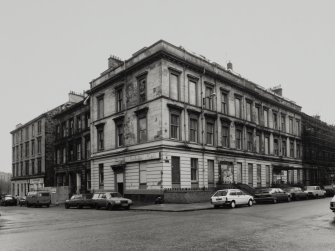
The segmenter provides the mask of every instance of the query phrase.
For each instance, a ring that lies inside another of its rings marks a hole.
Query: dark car
[[[2,196],[1,203],[0,202],[1,206],[16,206],[17,204],[17,199],[13,196],[9,195],[5,195],[3,198]]]
[[[303,191],[300,187],[286,187],[288,188],[284,188],[283,190],[290,195],[291,199],[294,200],[306,199],[308,198],[308,194]]]
[[[70,199],[65,201],[65,208],[67,209],[71,207],[81,208],[86,207],[94,208],[95,206],[94,202],[92,199],[92,194],[76,194],[78,195],[73,195]]]
[[[129,209],[132,204],[133,204],[132,200],[122,197],[121,193],[115,192],[98,192],[100,193],[95,193],[93,196],[94,204],[95,202],[95,207],[96,209],[105,208],[108,210],[110,210],[118,207],[119,208]]]
[[[257,203],[265,202],[269,202],[276,203],[281,201],[285,201],[287,202],[291,201],[291,199],[290,195],[281,189],[279,188],[265,188],[261,189],[257,189],[255,192],[254,198]]]

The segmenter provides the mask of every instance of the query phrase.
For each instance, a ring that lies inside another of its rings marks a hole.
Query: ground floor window
[[[207,160],[208,176],[208,187],[214,187],[214,160]]]
[[[171,159],[171,165],[172,187],[175,188],[180,188],[180,157],[172,156]]]
[[[237,169],[236,172],[236,177],[235,182],[238,183],[242,183],[242,163],[237,163],[236,168]]]
[[[257,187],[261,187],[262,186],[261,183],[261,173],[262,175],[261,165],[259,164],[257,164]]]
[[[220,182],[224,183],[222,184],[233,183],[234,179],[233,164],[234,163],[228,162],[221,162],[220,165],[219,170]]]
[[[140,189],[146,189],[147,187],[147,170],[146,165],[143,165],[145,164],[140,162],[139,165],[139,177]]]
[[[253,164],[249,163],[248,166],[248,185],[252,187],[253,185]]]

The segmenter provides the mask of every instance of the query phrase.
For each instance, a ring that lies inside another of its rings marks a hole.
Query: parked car
[[[299,187],[286,187],[288,188],[284,188],[283,190],[290,195],[291,199],[291,200],[295,200],[306,199],[308,198],[308,195]]]
[[[326,191],[326,196],[334,196],[335,194],[335,184],[330,184],[332,185],[328,185],[324,186],[324,190]]]
[[[326,191],[321,189],[320,186],[306,186],[304,187],[304,191],[308,196],[310,198],[314,198],[325,197]]]
[[[213,208],[217,208],[221,206],[231,206],[229,207],[234,208],[238,205],[245,205],[252,206],[254,202],[254,197],[238,189],[223,189],[225,190],[220,190],[216,191],[214,195],[211,198],[211,204],[215,207]]]
[[[26,196],[21,196],[23,197],[19,197],[18,201],[18,205],[21,206],[21,207],[26,205]]]
[[[101,192],[97,193],[94,193],[93,197],[92,198],[94,202],[95,206],[96,209],[105,208],[108,210],[119,207],[120,208],[129,209],[132,204],[133,204],[132,200],[122,197],[121,193],[115,192]]]
[[[17,204],[17,200],[14,196],[10,195],[6,195],[2,197],[0,205],[3,206],[16,206]]]
[[[70,199],[65,201],[65,208],[67,209],[71,207],[81,208],[86,207],[94,208],[95,205],[93,200],[92,199],[92,194],[80,194],[76,195],[73,195]]]
[[[28,193],[26,197],[26,203],[27,207],[34,206],[44,206],[49,207],[51,203],[51,195],[49,191],[32,191]]]
[[[330,208],[335,214],[335,196],[334,196],[331,201],[330,204]]]
[[[279,188],[264,188],[262,189],[256,189],[255,195],[254,197],[256,202],[269,202],[276,203],[281,201],[285,201],[287,202],[291,201],[291,199],[290,195],[281,189]]]

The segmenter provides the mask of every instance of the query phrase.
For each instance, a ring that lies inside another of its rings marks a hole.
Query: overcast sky
[[[234,70],[246,78],[267,88],[280,84],[283,88],[284,96],[295,101],[308,115],[319,114],[323,120],[331,124],[335,124],[334,100],[333,95],[335,80],[334,68],[335,52],[335,28],[334,1],[194,1],[143,1],[59,1],[14,1],[0,0],[0,72],[2,92],[0,104],[2,110],[0,152],[1,150],[0,171],[11,171],[11,138],[9,133],[19,122],[24,123],[46,111],[67,101],[69,90],[80,92],[89,88],[89,82],[107,68],[107,58],[112,54],[127,59],[136,51],[161,39],[202,55],[225,66],[229,59],[234,64]]]

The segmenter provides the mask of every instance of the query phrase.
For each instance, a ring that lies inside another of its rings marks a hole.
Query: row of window
[[[39,154],[41,154],[41,137],[38,137],[37,140],[37,145],[36,147],[35,140],[36,139],[33,139],[29,142],[25,142],[25,144],[21,144],[20,146],[13,147],[12,153],[13,153],[12,159],[13,157],[13,163],[16,159],[16,161],[22,160],[24,158],[34,157],[36,153]],[[37,146],[37,150],[36,148]]]
[[[33,138],[36,136],[40,135],[42,131],[42,121],[38,121],[37,124],[37,133],[35,124],[37,123],[32,123],[31,125],[27,126],[23,129],[22,129],[15,133],[13,133],[12,137],[13,145],[16,144],[22,143],[25,140],[30,140],[28,139]],[[30,135],[29,133],[30,130]]]
[[[35,159],[37,160],[33,159],[30,161],[21,162],[13,165],[12,169],[13,177],[24,176],[41,174],[42,173],[41,170],[42,167],[41,158],[39,158]]]
[[[58,138],[70,136],[75,134],[76,133],[80,133],[81,131],[90,127],[90,114],[88,113],[83,114],[85,115],[79,115],[74,118],[72,118],[67,121],[62,122],[61,125],[57,125],[56,128],[56,138]]]
[[[81,141],[77,142],[70,142],[67,147],[59,148],[57,148],[55,154],[55,158],[56,164],[64,164],[68,162],[77,161],[84,159],[88,159],[90,156],[90,140],[86,139],[83,147]],[[81,148],[84,147],[84,149]]]
[[[214,110],[215,108],[216,99],[218,98],[221,105],[221,113],[250,121],[266,127],[270,127],[269,108],[265,107],[258,103],[253,104],[254,102],[248,99],[244,99],[243,96],[235,94],[234,97],[234,114],[231,114],[229,107],[229,99],[230,91],[221,89],[220,95],[215,94],[215,86],[209,83],[205,83],[205,95],[202,106],[209,110]],[[289,117],[288,131],[286,127],[286,114],[282,113],[280,115],[281,126],[279,128],[279,113],[272,111],[272,125],[273,129],[281,130],[284,132],[294,133],[300,136],[300,119],[293,120],[293,117]],[[170,98],[177,100],[180,100],[180,72],[172,69],[170,69],[170,79],[169,77],[170,85]],[[188,96],[189,98],[188,103],[192,105],[199,106],[199,103],[197,99],[197,86],[198,78],[192,77],[189,74],[188,79]],[[243,116],[243,110],[245,110],[245,116]]]

